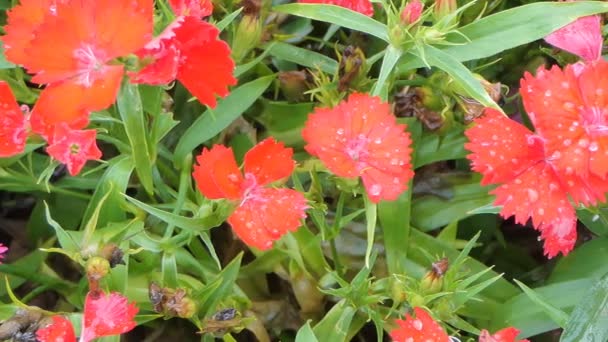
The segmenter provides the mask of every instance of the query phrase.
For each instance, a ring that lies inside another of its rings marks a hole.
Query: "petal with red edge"
[[[65,125],[58,125],[55,130],[53,139],[46,149],[48,154],[54,158],[67,166],[69,173],[73,176],[78,174],[88,160],[96,160],[101,158],[102,154],[96,144],[96,130],[72,130]]]
[[[601,56],[603,41],[601,19],[599,15],[593,15],[579,18],[573,22],[557,30],[545,37],[545,41],[554,46],[579,56],[586,61],[598,60]]]
[[[606,193],[608,193],[608,182],[592,174],[584,177],[574,174],[566,174],[558,172],[557,175],[562,186],[576,204],[591,205],[595,205],[599,202],[604,202],[606,199]]]
[[[530,342],[526,339],[522,340],[517,340],[517,335],[521,332],[513,327],[509,327],[501,330],[492,335],[485,329],[482,330],[479,337],[479,342]]]
[[[399,327],[391,331],[390,336],[394,342],[426,342],[430,341],[437,342],[449,342],[449,337],[443,329],[424,309],[415,306],[414,310],[415,314],[415,318],[408,314],[406,314],[405,320],[395,320]]]
[[[176,39],[179,43],[180,55],[180,63],[178,69],[177,79],[202,103],[214,108],[217,103],[215,96],[225,97],[229,92],[228,87],[236,84],[237,80],[233,77],[234,63],[230,56],[230,48],[225,42],[219,39],[219,30],[211,24],[199,20],[193,17],[186,17],[181,25],[175,29]]]
[[[37,340],[41,342],[75,342],[76,340],[72,324],[69,320],[62,316],[53,316],[51,324],[37,330],[36,335]]]
[[[179,50],[172,39],[160,39],[157,37],[143,49],[136,53],[140,59],[140,63],[144,65],[142,69],[137,72],[129,72],[130,81],[133,83],[142,83],[152,85],[159,85],[171,82],[176,78],[179,61]]]
[[[285,147],[283,143],[277,142],[272,138],[267,138],[255,146],[245,154],[244,161],[244,170],[245,174],[250,173],[255,177],[258,186],[260,186],[289,177],[295,168],[295,163],[292,158],[293,154],[293,149]]]
[[[474,126],[464,131],[469,141],[464,147],[472,153],[466,157],[471,160],[473,169],[483,175],[482,184],[501,183],[509,181],[544,157],[543,152],[543,147],[539,139],[530,138],[533,134],[526,127],[508,118],[496,110],[487,108],[482,117],[476,118]]]
[[[294,190],[288,189],[254,188],[247,194],[247,198],[232,214],[228,219],[228,221],[237,236],[247,245],[263,250],[271,248],[274,241],[279,239],[288,232],[297,230],[301,225],[301,220],[306,217],[305,211],[308,207],[306,203],[306,200],[302,194]]]
[[[48,16],[38,29],[28,51],[29,59],[23,63],[29,72],[37,74],[32,80],[38,83],[52,83],[75,77],[75,82],[88,86],[104,74],[105,64],[114,58],[132,53],[143,47],[152,37],[152,0],[99,0],[97,1],[73,1],[56,4],[56,15]]]
[[[214,145],[209,151],[205,147],[200,155],[196,158],[197,162],[194,166],[193,177],[196,181],[197,186],[200,192],[209,199],[217,199],[224,198],[236,200],[242,198],[242,191],[243,177],[237,165],[231,148],[228,148],[222,145]]]
[[[329,4],[347,8],[351,10],[355,11],[370,17],[374,15],[374,10],[372,4],[369,0],[299,0],[300,3],[312,3]]]
[[[24,150],[27,137],[27,119],[22,112],[9,86],[6,82],[0,81],[0,157],[8,157],[23,152]]]
[[[573,248],[576,238],[576,222],[574,210],[568,199],[567,195],[552,167],[545,163],[539,162],[512,180],[500,186],[491,192],[496,195],[495,205],[503,205],[500,215],[506,218],[514,215],[516,223],[525,224],[531,217],[533,226],[541,232],[541,238],[545,240],[545,253],[550,257],[556,256],[557,252],[562,252],[565,256]]]
[[[133,303],[129,304],[127,298],[116,292],[108,294],[100,292],[89,292],[86,297],[84,311],[81,341],[86,342],[99,337],[123,334],[133,329],[136,325],[134,318],[138,311],[137,306]]]
[[[212,14],[213,10],[213,4],[211,0],[169,0],[170,5],[177,16],[191,16],[200,18],[202,17],[206,17]]]
[[[86,127],[89,121],[89,112],[82,107],[81,99],[82,93],[81,88],[68,82],[65,82],[47,86],[40,94],[39,98],[34,107],[30,118],[30,122],[33,132],[41,135],[47,140],[51,140],[54,132],[55,126],[59,124],[65,124],[74,129],[80,129]]]

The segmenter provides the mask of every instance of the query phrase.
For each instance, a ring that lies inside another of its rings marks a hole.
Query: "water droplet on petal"
[[[423,322],[417,319],[413,321],[412,320],[412,325],[414,329],[421,331],[423,327]]]
[[[599,147],[597,143],[596,142],[592,142],[589,146],[588,149],[593,152],[598,151]]]
[[[382,186],[378,184],[373,184],[369,189],[369,191],[370,195],[375,196],[379,196],[382,190]]]
[[[539,196],[538,192],[536,190],[532,189],[527,189],[528,199],[531,201],[529,202],[534,202],[538,200]]]

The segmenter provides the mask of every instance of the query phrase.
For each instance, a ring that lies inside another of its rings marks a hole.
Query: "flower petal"
[[[290,189],[283,189],[263,188],[259,187],[252,190],[248,193],[248,197],[232,214],[228,219],[229,223],[238,237],[249,246],[264,250],[271,248],[274,241],[279,239],[288,232],[297,230],[301,225],[301,220],[306,217],[305,211],[308,207],[305,199],[303,195],[297,191]]]
[[[177,78],[200,102],[214,108],[217,103],[215,96],[225,97],[229,92],[228,86],[235,85],[237,81],[233,76],[234,62],[230,56],[230,48],[225,42],[219,39],[219,30],[213,25],[193,17],[185,17],[181,26],[175,28],[176,39],[179,43],[180,55],[180,61]]]
[[[136,326],[134,318],[138,311],[138,309],[134,303],[129,304],[127,298],[116,292],[108,294],[101,292],[89,292],[86,297],[84,310],[83,323],[83,330],[81,334],[81,341],[87,342],[99,337],[122,334],[131,330]]]
[[[579,56],[586,61],[593,61],[599,59],[601,56],[603,41],[601,26],[601,19],[599,15],[593,15],[579,18],[573,22],[553,32],[545,38],[548,43],[561,49]]]
[[[424,309],[415,306],[414,310],[415,314],[415,318],[408,314],[406,314],[405,320],[396,320],[396,322],[400,327],[389,332],[393,342],[426,342],[430,341],[437,342],[449,342],[450,340],[448,335],[443,329]]]
[[[76,340],[72,324],[69,320],[62,316],[53,316],[51,324],[37,330],[36,335],[37,340],[41,342],[75,342]]]
[[[368,0],[299,0],[300,3],[312,3],[329,4],[347,8],[351,10],[355,11],[370,17],[374,15],[374,11],[372,3]]]
[[[6,82],[0,81],[0,157],[8,157],[20,153],[24,151],[27,135],[26,124],[27,126],[27,119],[22,112],[9,86]]]
[[[244,172],[254,174],[257,185],[261,186],[276,181],[289,177],[295,168],[295,162],[292,158],[293,154],[293,149],[285,147],[283,143],[275,141],[273,138],[267,138],[255,146],[245,154],[244,161]]]
[[[211,0],[169,0],[170,5],[177,16],[191,16],[199,18],[208,16],[212,14],[213,10],[213,4]]]
[[[102,154],[96,144],[96,130],[72,130],[65,125],[58,125],[55,130],[54,136],[46,150],[49,155],[66,165],[71,176],[78,174],[88,160],[96,160],[101,158]]]
[[[231,148],[228,148],[222,145],[214,145],[210,150],[204,149],[197,158],[197,164],[194,165],[193,177],[196,181],[197,187],[203,195],[210,199],[217,199],[224,198],[236,200],[242,198],[242,189],[243,177],[237,165]]]
[[[492,335],[485,329],[482,330],[479,337],[479,342],[530,342],[527,340],[517,340],[517,336],[520,332],[519,330],[512,327],[508,327],[501,330]]]

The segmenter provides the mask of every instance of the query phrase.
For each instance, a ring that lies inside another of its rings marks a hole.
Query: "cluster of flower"
[[[89,1],[67,0],[24,0],[7,13],[6,35],[1,37],[7,60],[22,66],[33,75],[31,81],[44,87],[31,113],[22,113],[7,83],[0,83],[0,105],[3,109],[0,115],[0,156],[5,157],[23,152],[28,134],[37,134],[48,142],[47,153],[66,165],[71,175],[79,173],[87,160],[101,158],[101,152],[96,146],[96,130],[82,130],[88,125],[90,112],[106,109],[115,101],[124,76],[128,75],[130,82],[156,85],[168,83],[177,79],[204,104],[216,106],[215,95],[226,96],[229,86],[237,83],[232,74],[234,66],[228,45],[219,39],[219,29],[200,18],[211,14],[212,6],[210,0],[169,0],[176,17],[159,36],[153,37],[153,20],[154,2],[150,0],[111,0]]]

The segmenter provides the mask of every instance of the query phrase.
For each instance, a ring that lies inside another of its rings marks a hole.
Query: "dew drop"
[[[583,138],[579,140],[578,143],[579,146],[584,148],[588,146],[589,146],[589,140],[585,138]]]
[[[531,202],[535,202],[538,200],[539,196],[538,192],[536,190],[532,189],[527,189],[528,198],[530,201]]]
[[[593,152],[598,151],[599,147],[597,143],[598,142],[593,142],[589,145],[588,149]]]
[[[572,144],[572,141],[570,139],[566,139],[563,141],[563,145],[566,146],[568,146]]]
[[[423,327],[423,322],[417,319],[413,321],[412,320],[412,325],[414,329],[421,331]]]
[[[379,196],[382,190],[382,186],[378,184],[374,184],[370,187],[369,191],[370,195],[375,196]]]

